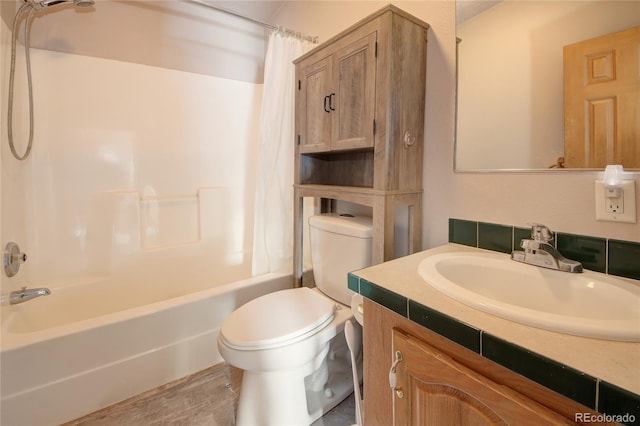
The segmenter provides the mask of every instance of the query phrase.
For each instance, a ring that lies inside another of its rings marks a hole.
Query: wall
[[[263,85],[195,73],[95,57],[32,49],[35,124],[33,153],[27,161],[19,162],[11,157],[7,142],[6,121],[10,30],[2,23],[2,101],[1,179],[2,243],[17,241],[30,258],[16,278],[2,280],[2,293],[27,285],[62,285],[96,275],[137,268],[147,271],[147,279],[179,276],[182,269],[203,269],[210,277],[218,266],[232,267],[236,275],[250,275],[256,154],[258,143],[257,125]],[[23,152],[28,131],[26,107],[24,54],[19,53],[17,61],[15,129],[18,151]],[[42,27],[52,15],[36,23]]]
[[[563,69],[563,46],[606,34],[640,25],[640,2],[588,2],[580,1],[543,2],[522,1],[518,2],[503,2],[458,26],[458,36],[462,41],[459,45],[459,77],[457,143],[457,167],[462,170],[483,169],[517,169],[546,168],[564,154]]]
[[[428,36],[427,71],[427,94],[425,123],[423,248],[429,248],[448,243],[448,221],[450,217],[524,226],[530,222],[542,222],[552,229],[578,234],[640,241],[640,223],[628,224],[595,221],[594,180],[603,177],[601,172],[575,172],[569,171],[553,172],[491,173],[456,173],[453,169],[455,114],[455,47],[456,39],[454,1],[397,1],[395,5],[415,15],[431,25]],[[385,5],[387,3],[366,1],[348,2],[291,2],[282,8],[275,18],[278,24],[296,27],[308,33],[317,34],[324,40],[336,34],[358,20]],[[636,191],[640,188],[640,174],[635,173]]]

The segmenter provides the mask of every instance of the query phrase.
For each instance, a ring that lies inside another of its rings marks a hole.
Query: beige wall
[[[425,130],[424,187],[425,192],[423,247],[428,248],[446,243],[448,239],[448,221],[450,217],[524,226],[530,222],[541,222],[556,230],[579,234],[640,241],[640,223],[630,224],[595,221],[594,181],[603,177],[601,172],[545,171],[541,172],[457,173],[453,171],[455,99],[455,3],[451,1],[397,1],[395,5],[415,15],[431,25],[428,36],[427,76],[427,96]],[[295,28],[306,33],[319,35],[322,41],[339,32],[357,20],[384,6],[386,2],[358,1],[354,2],[314,1],[310,2],[292,2],[284,6],[274,18],[275,23]],[[635,172],[636,193],[640,187],[640,174]]]

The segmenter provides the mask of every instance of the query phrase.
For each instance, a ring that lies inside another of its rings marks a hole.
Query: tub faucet
[[[28,289],[24,287],[20,290],[14,291],[10,293],[9,304],[17,304],[22,303],[41,296],[49,295],[52,292],[47,288],[38,288]]]
[[[514,250],[511,255],[512,260],[556,270],[578,273],[582,272],[583,268],[581,263],[576,261],[565,258],[551,243],[554,239],[554,234],[549,228],[541,224],[532,224],[532,228],[531,239],[522,239],[520,245],[525,250]]]

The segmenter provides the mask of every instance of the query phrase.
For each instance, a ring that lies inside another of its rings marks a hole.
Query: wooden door
[[[299,120],[299,148],[301,153],[330,151],[331,141],[331,111],[329,107],[329,97],[332,85],[332,56],[321,58],[310,57],[308,63],[303,64],[298,79],[298,85],[296,104],[296,115]]]
[[[394,425],[413,425],[417,426],[442,425],[459,425],[464,426],[534,424],[547,425],[574,424],[567,419],[507,387],[498,384],[457,362],[442,352],[421,341],[394,328],[392,335],[394,351],[400,351],[404,360],[397,365],[397,386],[393,396]]]
[[[640,26],[570,45],[564,47],[565,166],[581,168],[603,168],[608,164],[620,164],[627,168],[640,168],[640,74],[639,59],[640,41]]]
[[[376,66],[376,48],[377,32],[373,32],[345,46],[337,51],[335,61],[336,72],[335,92],[331,92],[331,105],[333,118],[332,129],[333,134],[332,149],[338,150],[373,147],[375,100]]]

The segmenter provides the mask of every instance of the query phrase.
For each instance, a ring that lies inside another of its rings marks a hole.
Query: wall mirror
[[[457,0],[458,71],[455,166],[456,171],[499,170],[557,170],[559,166],[593,170],[605,166],[574,165],[562,164],[565,153],[565,132],[572,132],[569,120],[565,131],[564,74],[563,47],[605,35],[640,26],[640,2],[636,1],[481,1]],[[636,132],[632,143],[636,150],[627,157],[640,162],[640,105],[637,98],[623,126]],[[599,107],[590,107],[605,120],[612,120],[619,111],[605,103]],[[596,59],[591,67],[599,74],[611,74],[610,66]],[[640,43],[635,42],[635,66],[638,67],[638,47]],[[638,91],[639,79],[632,83]],[[639,166],[626,167],[637,170]]]

